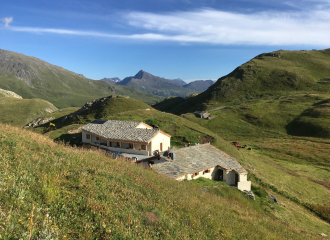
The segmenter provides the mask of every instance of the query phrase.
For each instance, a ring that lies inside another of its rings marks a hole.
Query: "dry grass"
[[[133,164],[108,158],[104,154],[93,151],[83,151],[71,147],[58,145],[46,137],[6,125],[0,125],[0,145],[1,151],[0,172],[1,176],[0,197],[1,214],[0,223],[0,236],[4,239],[28,239],[30,233],[33,239],[42,239],[46,236],[53,238],[84,239],[202,239],[284,239],[292,238],[299,239],[320,239],[316,234],[309,232],[303,233],[292,226],[277,220],[269,213],[265,212],[259,204],[247,198],[234,188],[227,189],[224,196],[207,193],[188,183],[175,181],[138,167]]]

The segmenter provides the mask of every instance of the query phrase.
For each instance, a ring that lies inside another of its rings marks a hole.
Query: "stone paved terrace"
[[[123,140],[147,143],[161,130],[157,129],[147,129],[135,128],[143,122],[111,120],[109,120],[102,124],[98,124],[90,123],[84,126],[82,129],[88,132],[93,133],[97,135],[106,139]]]
[[[183,148],[173,151],[175,154],[175,159],[162,163],[153,165],[153,169],[158,172],[165,175],[175,179],[184,175],[193,173],[208,169],[212,167],[219,166],[227,170],[233,170],[238,173],[247,173],[247,171],[238,163],[236,159],[230,156],[209,144],[202,144],[204,145],[199,145]]]

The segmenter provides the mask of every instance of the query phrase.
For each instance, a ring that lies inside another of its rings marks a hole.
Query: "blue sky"
[[[81,0],[59,0],[55,1],[43,0],[13,0],[0,2],[0,48],[36,57],[93,79],[100,79],[104,77],[117,77],[122,78],[134,75],[141,69],[158,76],[171,79],[180,78],[189,82],[194,79],[217,79],[259,54],[280,49],[292,50],[311,49],[322,49],[330,47],[330,0],[305,0],[301,1],[279,0],[275,1],[247,0],[98,0],[91,1]]]

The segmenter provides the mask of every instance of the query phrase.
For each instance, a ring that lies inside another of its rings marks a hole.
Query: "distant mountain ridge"
[[[141,70],[133,77],[128,77],[117,83],[116,84],[132,87],[148,93],[165,97],[174,96],[185,97],[194,93],[198,92],[202,92],[206,90],[210,86],[214,83],[212,80],[199,80],[192,82],[188,84],[180,78],[174,79],[167,79],[155,76],[145,71]]]
[[[212,80],[196,80],[194,81],[193,81],[183,86],[186,88],[192,89],[197,91],[200,92],[204,92],[206,90],[216,82]]]
[[[104,81],[98,81],[89,79],[80,74],[75,73],[58,66],[53,65],[37,58],[28,56],[22,54],[0,49],[0,88],[6,90],[12,91],[21,96],[25,99],[38,98],[44,99],[52,103],[59,108],[78,106],[82,106],[86,102],[102,97],[112,95],[125,95],[149,103],[161,100],[161,98],[156,96],[123,86],[110,84]]]
[[[99,80],[104,81],[112,84],[116,84],[120,82],[122,80],[120,78],[116,77],[112,78],[104,78]]]
[[[196,80],[189,83],[188,83],[183,80],[179,78],[175,79],[170,79],[160,78],[157,80],[161,81],[166,80],[171,81],[185,88],[193,90],[196,92],[202,92],[208,89],[208,87],[209,87],[215,83],[215,81],[211,80]],[[104,78],[99,80],[114,84],[123,85],[130,84],[128,83],[132,78],[136,78],[141,79],[145,77],[148,78],[159,78],[155,76],[142,70],[133,77],[131,77],[125,78],[126,82],[121,83],[121,79],[117,77],[111,78]],[[141,71],[145,73],[146,74],[141,73],[140,74]],[[148,75],[148,77],[145,76]]]
[[[175,79],[168,79],[175,82],[183,86],[187,84],[186,82],[179,78]]]
[[[159,77],[153,75],[147,72],[140,70],[135,76],[131,77],[127,77],[117,84],[135,88],[141,91],[164,97],[175,96],[181,96],[185,97],[195,92],[194,90],[190,89],[184,88],[181,84],[174,81]]]

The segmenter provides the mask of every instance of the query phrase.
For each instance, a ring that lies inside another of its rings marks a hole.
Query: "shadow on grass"
[[[78,133],[74,134],[63,134],[59,137],[54,140],[60,142],[68,143],[73,146],[73,145],[80,146],[82,145],[82,135],[81,133]]]

